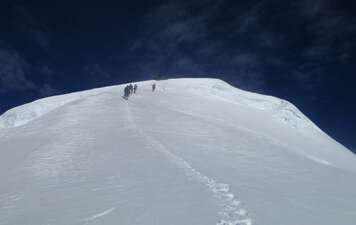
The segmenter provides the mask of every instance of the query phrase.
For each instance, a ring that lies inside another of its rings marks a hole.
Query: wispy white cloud
[[[349,48],[345,48],[344,45],[349,45],[356,44],[356,42],[353,37],[356,35],[356,17],[348,15],[348,13],[344,11],[347,10],[347,4],[342,7],[335,7],[339,4],[330,0],[318,0],[314,1],[300,0],[294,3],[298,10],[300,20],[307,24],[306,26],[306,30],[310,35],[312,43],[309,47],[303,54],[308,60],[312,54],[314,60],[317,56],[324,60],[327,56],[331,60],[338,60],[344,58],[339,56],[351,55],[352,50]]]
[[[252,30],[255,30],[260,28],[261,11],[265,6],[266,2],[265,0],[261,0],[251,8],[244,11],[239,14],[236,18],[237,29],[235,30],[234,34],[237,35],[243,35]]]
[[[25,7],[21,5],[15,5],[13,8],[15,15],[13,23],[18,30],[23,33],[30,39],[44,50],[49,51],[51,40],[50,36],[45,25],[38,21],[31,11]]]
[[[111,72],[102,66],[97,63],[91,63],[89,64],[84,66],[84,72],[89,75],[89,79],[94,83],[98,84],[99,83],[104,83],[111,79],[112,77],[112,76]]]
[[[190,74],[203,73],[195,56],[191,54],[192,48],[188,49],[190,45],[197,45],[197,43],[203,43],[203,39],[208,35],[207,21],[218,7],[220,1],[208,1],[213,4],[205,6],[210,9],[199,12],[192,12],[193,8],[197,6],[198,1],[187,2],[173,1],[160,5],[154,10],[146,15],[144,24],[142,28],[143,35],[137,40],[135,40],[131,48],[132,52],[137,52],[142,57],[144,57],[144,61],[140,63],[141,73],[183,73]]]
[[[45,97],[61,93],[62,92],[51,85],[47,83],[42,84],[36,83],[31,79],[29,77],[27,72],[32,65],[24,59],[20,54],[15,51],[11,50],[4,49],[0,49],[0,93],[8,93],[25,92],[30,91],[37,94],[42,97]],[[46,66],[42,66],[39,70],[35,71],[50,77],[54,72]]]
[[[45,83],[38,91],[41,97],[46,97],[56,95],[61,93],[61,91],[60,91],[49,84],[47,83]]]
[[[202,75],[218,73],[223,73],[249,88],[254,87],[260,90],[269,78],[276,75],[274,72],[278,72],[280,76],[293,77],[301,85],[309,82],[314,85],[305,85],[317,87],[314,83],[322,82],[324,70],[328,62],[335,60],[344,61],[352,58],[351,47],[345,46],[354,46],[349,41],[353,32],[353,21],[347,21],[347,16],[330,7],[329,0],[318,0],[311,2],[307,0],[286,1],[278,0],[269,1],[265,0],[258,1],[254,4],[229,4],[229,1],[208,1],[208,4],[193,0],[189,2],[173,1],[166,2],[145,16],[142,35],[135,41],[131,49],[133,53],[137,53],[142,61],[141,66],[141,73],[179,73],[180,71]],[[301,64],[308,64],[307,68],[300,68]],[[344,43],[336,43],[335,40],[345,40]],[[204,7],[199,7],[204,3]]]
[[[258,58],[256,54],[250,53],[241,53],[243,54],[238,54],[233,57],[230,62],[232,64],[239,67],[252,68],[253,68],[257,67],[260,63]]]
[[[28,64],[26,60],[22,58],[19,54],[13,51],[3,50],[5,49],[0,49],[0,92],[17,91],[23,91],[34,90],[36,89],[36,85],[26,77],[25,68]]]
[[[46,76],[52,76],[54,73],[54,71],[50,68],[47,66],[43,66],[39,68],[39,71]]]
[[[259,55],[253,52],[240,53],[228,52],[225,50],[228,48],[224,42],[211,41],[211,36],[218,27],[212,27],[212,21],[216,20],[221,14],[225,1],[193,1],[188,3],[184,3],[177,1],[172,1],[159,6],[153,11],[147,14],[145,18],[146,22],[143,31],[144,36],[134,42],[130,50],[140,53],[145,59],[140,65],[141,71],[146,74],[165,73],[170,73],[200,76],[223,72],[237,77],[235,79],[240,87],[259,91],[264,83],[264,74],[260,68]],[[270,46],[276,42],[281,40],[271,34],[264,36],[263,43]],[[205,61],[209,58],[209,64]]]

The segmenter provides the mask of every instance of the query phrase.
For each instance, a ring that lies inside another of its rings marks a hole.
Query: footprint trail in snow
[[[128,120],[131,124],[133,128],[137,130],[142,137],[143,137],[150,143],[159,151],[163,153],[168,156],[171,161],[172,161],[178,166],[186,171],[188,175],[190,175],[203,184],[212,192],[214,196],[218,201],[219,205],[221,209],[218,213],[221,218],[215,225],[252,225],[252,221],[248,214],[247,210],[244,209],[240,201],[236,199],[235,195],[231,191],[230,185],[218,182],[218,181],[203,174],[190,165],[187,161],[180,157],[174,154],[158,141],[147,134],[141,127],[137,125],[132,116],[129,104],[129,101],[127,104],[127,112]]]

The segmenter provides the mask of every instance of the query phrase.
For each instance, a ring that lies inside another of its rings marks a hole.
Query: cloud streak
[[[204,7],[200,1],[192,1],[188,3],[182,3],[178,1],[171,1],[159,6],[154,10],[146,15],[141,37],[135,41],[131,48],[132,52],[140,55],[141,73],[156,73],[185,74],[189,76],[219,76],[223,73],[232,78],[243,87],[254,90],[261,90],[265,79],[265,67],[261,59],[265,57],[264,49],[281,48],[288,44],[287,39],[283,33],[270,30],[261,24],[261,14],[268,5],[265,0],[248,10],[232,11],[225,13],[227,1],[205,1]],[[275,57],[270,55],[268,59],[275,67],[287,65],[280,57]],[[225,14],[230,14],[225,16],[230,19],[224,18]],[[227,21],[222,23],[218,21]]]
[[[14,5],[13,10],[15,15],[13,23],[18,30],[19,31],[24,34],[31,40],[44,50],[49,52],[50,44],[51,40],[46,27],[38,21],[34,15],[25,7],[21,5]]]
[[[36,86],[32,81],[28,80],[25,74],[25,68],[28,64],[18,53],[11,51],[7,51],[0,48],[0,92],[17,91],[24,92],[22,91],[35,90]]]
[[[26,72],[31,65],[15,51],[11,50],[0,49],[0,93],[6,93],[31,92],[36,93],[42,97],[45,97],[61,93],[62,92],[47,83],[41,84],[35,82],[28,78],[27,72]],[[42,67],[42,72],[46,74],[46,76],[52,76],[52,71],[47,67]]]

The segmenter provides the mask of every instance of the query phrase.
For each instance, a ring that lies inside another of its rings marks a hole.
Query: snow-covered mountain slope
[[[213,224],[226,225],[236,224],[291,225],[356,225],[356,157],[348,150],[327,136],[294,106],[284,100],[243,91],[235,88],[222,81],[213,79],[176,79],[157,82],[157,90],[153,93],[150,88],[152,81],[140,82],[138,92],[127,101],[121,98],[124,85],[109,87],[42,99],[10,110],[0,117],[0,225],[26,224],[30,225],[49,224],[77,225],[82,224],[199,225]]]

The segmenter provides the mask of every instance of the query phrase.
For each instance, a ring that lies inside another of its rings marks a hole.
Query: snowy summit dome
[[[350,196],[356,196],[356,157],[347,149],[325,134],[293,105],[285,100],[240,90],[220,80],[214,79],[174,79],[169,80],[137,82],[137,93],[123,96],[126,84],[96,89],[41,99],[9,110],[0,116],[0,224],[56,225],[83,224],[155,225],[159,224],[180,225],[184,224],[195,225],[215,224],[220,225],[313,225],[356,224],[356,200]],[[157,89],[151,88],[154,82]]]

